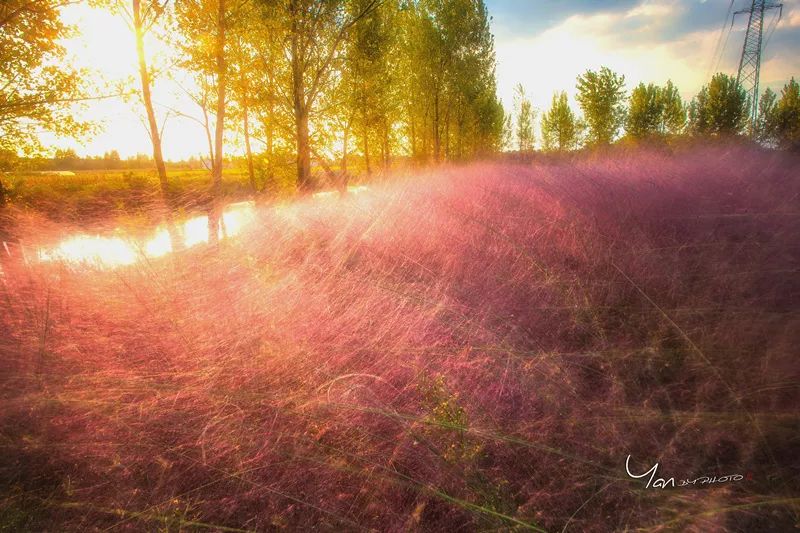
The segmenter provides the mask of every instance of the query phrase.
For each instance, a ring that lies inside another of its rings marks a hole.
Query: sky
[[[68,55],[67,62],[90,73],[91,83],[98,85],[95,96],[118,93],[118,86],[136,89],[140,88],[134,34],[123,16],[103,9],[89,7],[86,3],[77,3],[62,9],[62,20],[76,28],[75,36],[64,42]],[[61,148],[72,148],[80,155],[100,155],[115,149],[124,158],[141,153],[151,155],[152,151],[143,108],[140,99],[108,98],[87,103],[75,109],[77,117],[99,123],[100,129],[88,140],[61,139],[53,135],[43,134],[43,144]],[[161,74],[152,85],[153,99],[163,135],[163,149],[165,157],[170,160],[181,160],[193,156],[207,157],[207,142],[203,128],[193,119],[177,115],[176,111],[197,119],[202,116],[200,110],[186,95],[182,87],[187,87],[187,79],[180,80],[180,86],[168,76]],[[146,36],[145,47],[149,63],[157,70],[165,71],[173,55],[156,33]]]
[[[683,97],[688,100],[718,71],[736,75],[747,22],[746,15],[738,15],[727,39],[719,39],[731,0],[486,0],[491,16],[497,56],[498,93],[507,109],[511,107],[515,85],[521,84],[538,112],[549,108],[554,91],[566,90],[574,106],[575,78],[587,70],[606,66],[625,76],[628,92],[641,82],[663,84],[670,78],[678,87]],[[784,0],[783,16],[779,24],[770,26],[774,16],[771,11],[765,19],[765,40],[770,30],[771,34],[764,50],[761,71],[761,87],[779,91],[791,76],[800,77],[800,0]],[[749,7],[751,0],[733,0],[733,11]],[[717,44],[725,44],[723,52],[715,59]]]
[[[746,26],[746,16],[738,16],[731,32],[721,31],[732,0],[486,0],[492,21],[497,57],[498,94],[508,110],[512,104],[514,87],[521,83],[537,111],[547,109],[555,91],[566,90],[574,106],[575,78],[587,70],[607,66],[625,76],[628,91],[641,81],[662,84],[671,78],[687,101],[708,81],[715,70],[735,75]],[[74,64],[102,74],[103,82],[110,87],[123,80],[135,83],[137,71],[133,34],[121,17],[82,5],[66,7],[63,17],[78,28],[78,35],[65,43]],[[44,143],[73,148],[81,155],[100,155],[115,148],[123,157],[152,152],[137,102],[111,99],[88,104],[79,115],[99,122],[102,130],[85,143],[45,136]],[[154,99],[164,126],[164,150],[166,158],[174,160],[206,154],[206,138],[201,126],[191,119],[177,116],[173,110],[198,117],[198,110],[175,83],[162,77],[155,85]],[[765,38],[769,35],[762,62],[761,86],[779,90],[792,75],[800,78],[800,0],[784,0],[783,16],[779,24],[772,26],[773,14],[765,20]],[[152,63],[165,66],[169,50],[155,38],[147,43]],[[751,0],[733,0],[734,11],[749,6]],[[714,51],[724,43],[724,49],[717,60]],[[105,95],[112,89],[98,90]]]

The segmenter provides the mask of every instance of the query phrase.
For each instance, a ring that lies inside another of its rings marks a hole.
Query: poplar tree
[[[651,83],[647,85],[640,83],[631,93],[626,123],[626,131],[629,136],[635,139],[643,139],[652,138],[661,133],[661,127],[663,122],[664,106],[661,89]]]
[[[405,92],[408,127],[413,153],[417,159],[432,159],[436,161],[469,157],[499,148],[502,142],[503,110],[496,96],[494,39],[490,31],[488,12],[483,0],[422,0],[407,5],[404,20],[407,25],[405,45],[409,55],[408,62],[409,84]]]
[[[662,118],[660,128],[662,134],[670,135],[674,136],[683,133],[687,122],[687,109],[676,87],[670,79],[661,90],[661,99],[663,107],[662,112]]]
[[[568,151],[577,148],[582,127],[581,123],[569,106],[566,92],[562,92],[553,95],[551,107],[543,114],[541,123],[543,147],[546,151]]]
[[[518,152],[532,152],[534,143],[534,135],[533,126],[534,114],[531,102],[526,96],[523,86],[519,83],[515,90],[514,104],[515,112],[517,118],[516,125],[516,139]]]
[[[800,150],[800,85],[793,77],[782,89],[781,97],[776,106],[775,113],[774,126],[778,144],[781,148],[795,151]]]
[[[721,73],[714,75],[710,83],[702,88],[692,101],[689,110],[690,129],[694,135],[725,136],[733,136],[743,134],[748,124],[748,110],[749,104],[745,90],[738,84],[735,78]]]
[[[263,7],[262,15],[273,22],[278,33],[275,37],[283,46],[283,56],[288,77],[286,88],[287,95],[291,101],[291,110],[296,150],[297,186],[305,193],[313,188],[311,170],[312,142],[312,132],[310,128],[310,119],[322,94],[334,88],[336,75],[340,66],[345,42],[351,29],[380,5],[381,0],[366,0],[361,8],[349,12],[347,2],[324,0],[258,0]]]
[[[615,73],[606,67],[602,67],[599,71],[588,70],[577,79],[577,99],[583,112],[588,128],[588,143],[595,146],[608,145],[615,140],[625,120],[624,89],[625,77]]]

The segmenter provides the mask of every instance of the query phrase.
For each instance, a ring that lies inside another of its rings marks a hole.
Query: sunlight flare
[[[78,235],[67,239],[51,250],[40,250],[39,259],[44,262],[61,261],[78,264],[85,264],[101,268],[105,268],[132,265],[136,262],[137,258],[136,250],[132,244],[118,237],[109,237]]]

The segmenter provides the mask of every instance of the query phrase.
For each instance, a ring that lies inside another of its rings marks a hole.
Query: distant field
[[[52,220],[73,222],[102,220],[107,218],[125,216],[147,216],[161,196],[156,171],[138,170],[116,170],[111,171],[76,171],[73,176],[44,173],[13,173],[0,176],[10,191],[10,200],[18,208],[34,210]],[[171,190],[180,206],[187,210],[197,209],[207,201],[210,179],[208,170],[173,170],[168,172]],[[247,173],[237,170],[226,170],[223,175],[223,196],[227,199],[241,199],[251,194]]]
[[[86,223],[95,224],[111,219],[151,217],[160,200],[160,188],[156,172],[152,170],[132,170],[121,169],[102,171],[69,171],[0,173],[0,179],[9,191],[9,199],[15,207],[37,213],[54,222]],[[168,169],[168,176],[174,200],[180,211],[195,211],[204,207],[209,201],[210,174],[208,170],[180,170]],[[260,194],[272,196],[285,196],[294,193],[294,166],[285,162],[276,166],[271,178],[264,178],[264,171],[256,170],[256,186]],[[223,172],[222,197],[223,202],[236,201],[253,196],[245,168],[228,168]],[[327,172],[340,172],[339,164],[332,163],[325,169],[316,166],[314,174],[321,187],[333,188]],[[351,179],[363,173],[363,165],[354,157],[348,166]]]

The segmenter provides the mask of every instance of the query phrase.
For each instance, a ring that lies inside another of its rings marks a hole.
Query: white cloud
[[[666,0],[642,3],[627,12],[572,16],[541,34],[509,40],[498,39],[496,44],[498,63],[498,89],[504,104],[510,105],[514,86],[521,82],[538,111],[548,108],[554,91],[566,90],[574,104],[576,77],[587,70],[606,66],[626,77],[626,86],[629,91],[640,82],[664,84],[670,78],[678,87],[685,98],[691,98],[707,80],[719,34],[718,30],[692,32],[669,40],[658,40],[659,31],[676,22],[684,7],[678,3]],[[732,44],[741,39],[741,32],[734,29],[719,70],[733,72],[737,66],[732,62]]]

